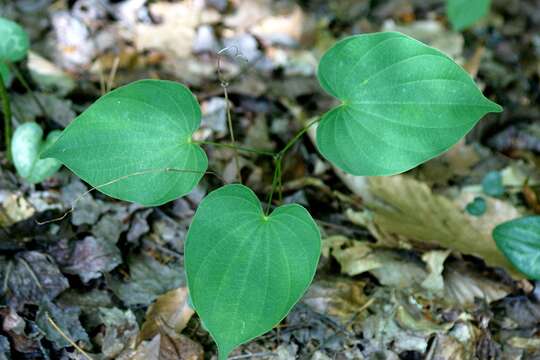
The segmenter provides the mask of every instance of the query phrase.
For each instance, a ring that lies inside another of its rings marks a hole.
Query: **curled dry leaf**
[[[183,330],[194,313],[194,311],[189,305],[187,288],[181,287],[170,291],[158,297],[155,303],[150,306],[147,312],[145,321],[141,329],[139,336],[139,341],[151,339],[159,333],[160,327],[163,325],[179,334]]]
[[[452,260],[449,265],[443,266],[451,250],[434,250],[425,252],[422,258],[423,262],[411,252],[400,250],[382,249],[367,242],[353,241],[341,236],[335,236],[323,240],[323,255],[331,254],[341,266],[342,272],[353,276],[369,271],[383,285],[400,289],[413,289],[417,292],[435,295],[450,303],[465,306],[473,304],[476,298],[480,298],[489,303],[500,299],[509,294],[511,290],[509,286],[500,282],[487,278],[471,268],[464,262]]]
[[[204,360],[204,354],[203,349],[200,344],[181,334],[173,334],[159,333],[152,340],[142,342],[135,351],[131,351],[121,355],[116,359],[121,360],[176,360],[180,359],[185,360]]]

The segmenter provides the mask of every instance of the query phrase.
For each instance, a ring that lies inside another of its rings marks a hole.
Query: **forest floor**
[[[485,95],[505,108],[504,113],[487,115],[465,139],[444,154],[403,175],[370,178],[347,176],[324,161],[307,135],[285,157],[283,171],[284,202],[297,202],[310,210],[323,234],[323,251],[316,278],[306,295],[277,328],[234,351],[231,359],[486,359],[540,359],[540,289],[514,272],[498,253],[490,232],[498,224],[525,214],[540,213],[540,0],[494,0],[489,16],[462,34],[449,29],[443,0],[322,1],[218,0],[169,1],[121,0],[10,0],[0,2],[0,15],[18,21],[31,35],[31,53],[20,69],[29,80],[33,95],[15,78],[10,88],[15,124],[36,120],[47,131],[62,129],[105,91],[142,78],[170,79],[184,83],[196,94],[203,111],[202,126],[196,136],[207,141],[229,141],[223,86],[228,90],[236,139],[244,146],[278,150],[311,118],[328,110],[335,102],[317,85],[316,70],[319,58],[336,40],[351,34],[394,30],[408,34],[449,54],[473,76]],[[95,191],[83,195],[90,187],[65,168],[41,184],[29,185],[10,168],[4,152],[0,153],[0,272],[2,281],[0,315],[0,359],[215,359],[216,347],[188,304],[182,252],[186,232],[199,202],[211,189],[237,180],[233,150],[208,146],[209,168],[220,177],[207,176],[190,195],[159,207],[148,208],[117,201]],[[273,175],[272,158],[241,153],[242,179],[265,201]]]

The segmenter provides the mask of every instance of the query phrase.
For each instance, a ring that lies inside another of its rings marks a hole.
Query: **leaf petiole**
[[[281,192],[282,182],[282,160],[286,153],[313,125],[320,121],[321,117],[318,117],[310,122],[303,128],[286,144],[282,150],[277,153],[274,157],[275,163],[275,168],[273,177],[272,186],[268,199],[266,209],[266,215],[268,215],[276,188],[279,188],[279,198],[281,201],[282,195],[282,190]]]
[[[43,115],[43,116],[48,117],[47,112],[44,106],[37,96],[31,88],[26,80],[16,65],[10,62],[7,62],[7,64],[14,74],[15,76],[23,86],[25,89],[31,96],[33,100],[39,108]]]
[[[274,152],[263,150],[244,147],[238,146],[233,144],[223,143],[208,141],[192,141],[193,144],[204,145],[209,145],[219,147],[229,148],[234,150],[248,152],[266,156],[275,157],[276,155]]]
[[[6,152],[8,161],[11,161],[11,137],[12,133],[11,126],[11,121],[12,115],[10,103],[6,87],[5,88],[4,79],[0,73],[0,96],[2,103],[2,109],[4,117],[4,140],[6,148]]]

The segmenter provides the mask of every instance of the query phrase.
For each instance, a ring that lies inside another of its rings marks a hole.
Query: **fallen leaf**
[[[460,33],[447,30],[440,21],[434,20],[427,20],[417,21],[410,24],[401,26],[396,24],[391,20],[384,22],[383,29],[385,31],[395,31],[403,33],[436,48],[450,56],[453,59],[461,61],[462,51],[463,53],[464,38]]]
[[[103,239],[88,236],[81,240],[76,241],[69,259],[63,264],[62,269],[65,273],[78,275],[85,284],[93,279],[99,278],[102,274],[112,270],[122,262],[121,252],[114,243],[111,243]]]
[[[374,177],[367,180],[370,197],[365,198],[368,207],[372,212],[373,224],[377,229],[375,236],[383,243],[397,243],[396,237],[404,238],[421,248],[432,246],[440,247],[481,258],[489,265],[504,268],[517,278],[521,277],[497,248],[491,236],[491,232],[496,224],[519,216],[519,212],[509,204],[496,199],[487,199],[487,210],[485,215],[481,217],[470,217],[463,210],[468,202],[473,200],[475,194],[465,194],[457,201],[453,201],[441,195],[434,194],[427,185],[407,176],[399,175],[388,177]]]
[[[99,317],[104,327],[103,332],[100,337],[101,348],[104,356],[108,359],[115,359],[123,350],[132,348],[135,344],[139,328],[135,316],[131,310],[123,311],[117,308],[99,308]]]
[[[7,299],[7,303],[13,307],[18,308],[25,304],[39,304],[45,300],[52,300],[62,292],[69,287],[68,281],[60,272],[57,266],[49,256],[35,251],[19,252],[13,260],[8,260],[4,257],[0,257],[0,277],[4,285],[0,294]]]
[[[192,340],[185,335],[179,334],[171,336],[163,333],[160,333],[151,340],[142,342],[135,351],[131,351],[118,357],[117,360],[204,360],[204,353],[201,345]]]
[[[323,241],[323,253],[332,254],[341,266],[341,271],[351,276],[369,272],[383,285],[401,289],[412,289],[419,292],[423,289],[428,291],[427,295],[434,295],[452,304],[459,304],[464,306],[473,304],[476,298],[484,299],[488,303],[498,300],[509,294],[511,290],[509,286],[498,281],[489,279],[475,271],[461,261],[452,260],[448,266],[444,267],[445,262],[451,250],[433,250],[424,253],[421,260],[410,251],[379,248],[368,242],[352,241],[340,236],[334,236]]]
[[[0,191],[0,225],[7,227],[21,221],[28,219],[34,215],[35,211],[34,207],[26,199],[21,193],[15,192]]]
[[[434,342],[426,358],[432,360],[457,360],[466,359],[466,354],[464,346],[456,339],[450,336],[443,334],[437,334],[434,340]]]
[[[51,302],[47,301],[42,303],[36,317],[36,322],[38,325],[44,332],[47,339],[55,344],[56,348],[61,348],[70,346],[70,342],[65,338],[51,322],[50,319],[54,322],[57,327],[68,337],[73,341],[81,341],[89,343],[89,337],[79,321],[80,309],[76,307],[60,308]]]
[[[158,333],[160,324],[165,324],[169,329],[173,329],[177,334],[183,330],[194,313],[194,311],[189,304],[189,298],[187,288],[182,287],[170,291],[158,297],[155,303],[150,306],[147,312],[146,317],[141,329],[139,336],[139,341],[151,339]]]
[[[445,291],[447,299],[463,306],[473,305],[476,298],[483,299],[488,303],[502,299],[511,292],[512,288],[508,285],[485,276],[463,263],[454,261],[447,266],[444,273]]]
[[[40,88],[45,91],[54,91],[61,96],[65,96],[74,89],[76,85],[74,80],[60,68],[53,63],[43,57],[32,51],[29,51],[27,64],[30,75]]]
[[[128,260],[130,274],[130,278],[128,282],[124,282],[115,278],[109,278],[108,282],[113,291],[127,306],[140,305],[149,305],[154,299],[172,289],[185,285],[185,274],[182,267],[177,264],[168,265],[162,264],[150,256],[146,255],[140,255],[138,256],[131,256]]]
[[[341,278],[328,278],[315,281],[310,287],[302,301],[320,314],[326,314],[337,318],[344,324],[351,324],[351,320],[355,318],[359,310],[368,303],[369,299],[364,293],[364,289],[365,283]]]
[[[269,45],[277,45],[294,47],[299,45],[304,27],[309,19],[304,14],[300,6],[296,5],[286,14],[280,14],[276,16],[272,16],[266,17],[256,25],[252,27],[251,32],[260,38]]]
[[[422,282],[422,287],[431,291],[438,292],[444,290],[444,279],[442,275],[444,268],[444,263],[451,251],[447,250],[445,251],[429,251],[422,255],[422,260],[426,263],[428,272],[429,272],[426,278]]]
[[[136,23],[134,37],[135,45],[139,52],[147,50],[157,50],[171,55],[176,58],[186,58],[191,55],[192,45],[196,34],[195,30],[199,22],[200,10],[197,6],[194,1],[186,1],[174,3],[162,2],[151,3],[150,8],[150,12],[154,18],[161,19],[158,24]]]

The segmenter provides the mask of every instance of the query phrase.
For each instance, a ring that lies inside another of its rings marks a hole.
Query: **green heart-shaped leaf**
[[[320,151],[327,159],[345,171],[355,175],[390,175],[406,171],[442,153],[454,144],[472,128],[482,116],[489,112],[500,112],[503,108],[484,97],[467,73],[444,54],[439,51],[400,33],[388,32],[349,37],[335,44],[322,58],[318,70],[318,77],[322,87],[329,93],[341,101],[341,105],[329,111],[322,117],[317,132],[317,143]]]
[[[40,126],[36,123],[25,123],[17,128],[14,133],[12,138],[11,149],[13,156],[13,162],[19,175],[31,183],[38,183],[51,176],[59,170],[61,164],[58,160],[50,158],[39,159],[40,152],[45,150],[53,144],[59,137],[61,133],[60,131],[54,131],[50,132],[45,141],[42,140],[43,132]]]
[[[0,17],[0,61],[9,61],[14,62],[23,59],[27,54],[29,47],[29,39],[27,34],[24,29],[14,22],[5,18]]]
[[[503,223],[497,226],[493,231],[492,235],[498,247],[504,254],[515,268],[533,280],[540,280],[540,216],[528,216]]]
[[[47,151],[44,156],[57,158],[81,178],[104,193],[115,198],[151,206],[160,205],[189,193],[205,173],[208,164],[206,155],[202,149],[191,140],[193,132],[199,127],[201,114],[198,102],[188,88],[179,83],[161,80],[141,80],[119,88],[103,96],[72,122],[65,130],[54,146]]]
[[[488,13],[491,1],[489,0],[447,0],[446,9],[447,15],[451,23],[454,30],[460,31],[472,25],[477,21]]]
[[[314,221],[304,208],[296,204],[280,206],[266,217],[255,194],[248,188],[242,185],[227,185],[211,193],[201,202],[190,227],[185,245],[185,266],[191,299],[197,312],[219,347],[219,359],[226,359],[229,352],[237,346],[270,330],[282,320],[307,289],[314,276],[320,252],[320,233]]]

